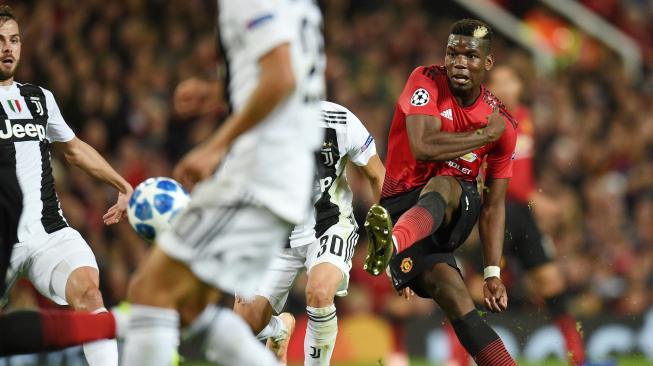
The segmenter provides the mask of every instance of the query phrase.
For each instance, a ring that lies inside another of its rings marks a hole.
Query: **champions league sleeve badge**
[[[421,88],[417,89],[417,91],[416,89],[411,98],[411,102],[410,103],[414,106],[423,106],[427,104],[429,102],[430,98],[429,94],[425,89]]]

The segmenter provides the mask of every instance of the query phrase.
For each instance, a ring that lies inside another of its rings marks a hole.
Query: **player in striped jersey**
[[[14,74],[20,60],[21,42],[18,23],[8,7],[1,7],[0,12],[0,121],[0,142],[3,161],[10,160],[14,164],[18,182],[23,195],[22,207],[17,234],[17,242],[14,246],[10,265],[14,274],[27,276],[42,294],[59,304],[69,304],[75,309],[106,313],[99,288],[99,277],[97,264],[92,251],[78,232],[69,227],[63,216],[54,187],[54,180],[50,163],[50,144],[55,143],[61,146],[68,162],[80,168],[90,175],[118,189],[119,193],[118,201],[103,218],[106,225],[118,223],[126,209],[132,188],[94,149],[76,137],[63,118],[51,92],[35,85],[14,82]],[[118,365],[116,340],[105,340],[84,345],[84,351],[89,365]]]
[[[351,261],[358,238],[358,228],[353,216],[352,197],[345,170],[348,162],[354,163],[369,181],[376,203],[380,196],[385,170],[377,154],[373,137],[355,115],[343,106],[326,101],[321,103],[322,116],[321,123],[325,136],[321,150],[317,154],[318,162],[319,194],[315,197],[314,211],[303,224],[296,226],[290,237],[290,247],[279,253],[269,268],[257,292],[258,296],[251,302],[239,298],[235,308],[248,322],[260,340],[268,339],[268,346],[275,352],[282,362],[286,361],[287,344],[294,328],[294,318],[288,313],[272,316],[273,312],[280,314],[296,277],[305,269],[309,275],[306,293],[308,324],[304,345],[305,365],[329,365],[337,334],[337,320],[334,297],[347,295]]]
[[[314,166],[313,152],[320,146],[320,130],[318,126],[319,102],[325,95],[324,70],[327,62],[323,50],[322,15],[314,0],[218,0],[218,22],[225,63],[226,94],[231,112],[221,125],[206,141],[189,152],[176,166],[174,174],[184,185],[194,186],[188,206],[157,239],[157,244],[132,280],[127,294],[132,306],[126,336],[124,366],[169,365],[178,344],[181,324],[187,324],[198,333],[205,333],[203,348],[208,360],[225,365],[279,365],[278,360],[258,342],[245,322],[230,309],[209,304],[212,297],[237,292],[252,297],[274,255],[283,247],[293,226],[303,221],[310,208]],[[185,307],[190,301],[196,306],[191,309]]]

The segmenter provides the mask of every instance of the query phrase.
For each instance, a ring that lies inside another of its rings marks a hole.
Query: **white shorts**
[[[9,284],[13,285],[18,278],[23,277],[28,278],[39,292],[59,305],[67,305],[65,291],[68,278],[75,269],[82,267],[90,267],[98,269],[97,263],[94,254],[88,244],[76,230],[69,226],[55,232],[15,244],[11,258]]]
[[[187,208],[174,219],[170,230],[165,231],[157,243],[164,252],[171,257],[185,263],[200,280],[221,290],[233,294],[237,292],[244,297],[252,297],[271,260],[288,241],[291,225],[264,207],[256,203],[250,198],[240,195],[241,199],[232,199],[223,195],[209,200],[192,198]]]
[[[273,260],[257,290],[257,295],[267,298],[276,313],[281,313],[287,300],[288,294],[297,276],[304,270],[310,271],[314,266],[323,263],[329,263],[342,270],[343,278],[337,289],[336,296],[346,296],[347,292],[354,249],[358,239],[357,227],[348,222],[340,222],[330,227],[320,238],[307,245],[282,250]]]

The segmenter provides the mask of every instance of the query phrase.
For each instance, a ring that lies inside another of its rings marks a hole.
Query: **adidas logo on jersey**
[[[46,131],[43,125],[28,122],[24,123],[17,121],[12,122],[12,121],[6,118],[4,128],[0,127],[0,139],[6,140],[23,141],[35,140],[42,141],[46,138]]]
[[[441,116],[446,118],[452,121],[453,121],[453,118],[452,109],[450,108],[440,113]]]

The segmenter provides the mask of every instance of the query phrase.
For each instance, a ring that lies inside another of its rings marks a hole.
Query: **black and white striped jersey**
[[[0,86],[0,142],[3,159],[13,161],[21,190],[23,194],[23,205],[18,230],[18,241],[21,242],[51,233],[67,226],[55,190],[50,157],[50,143],[58,141],[63,142],[70,141],[75,135],[63,118],[53,95],[49,90],[30,84],[22,84],[15,82],[10,86]]]
[[[346,167],[348,160],[358,166],[365,166],[371,157],[377,153],[373,137],[358,118],[346,108],[336,103],[324,101],[321,104],[321,118],[320,125],[324,131],[324,140],[321,148],[317,153],[317,168],[319,187],[319,192],[314,201],[314,210],[305,223],[296,226],[291,235],[290,240],[291,247],[295,247],[309,244],[324,233],[328,228],[342,220],[349,220],[353,213],[352,202],[352,193],[346,177]]]

